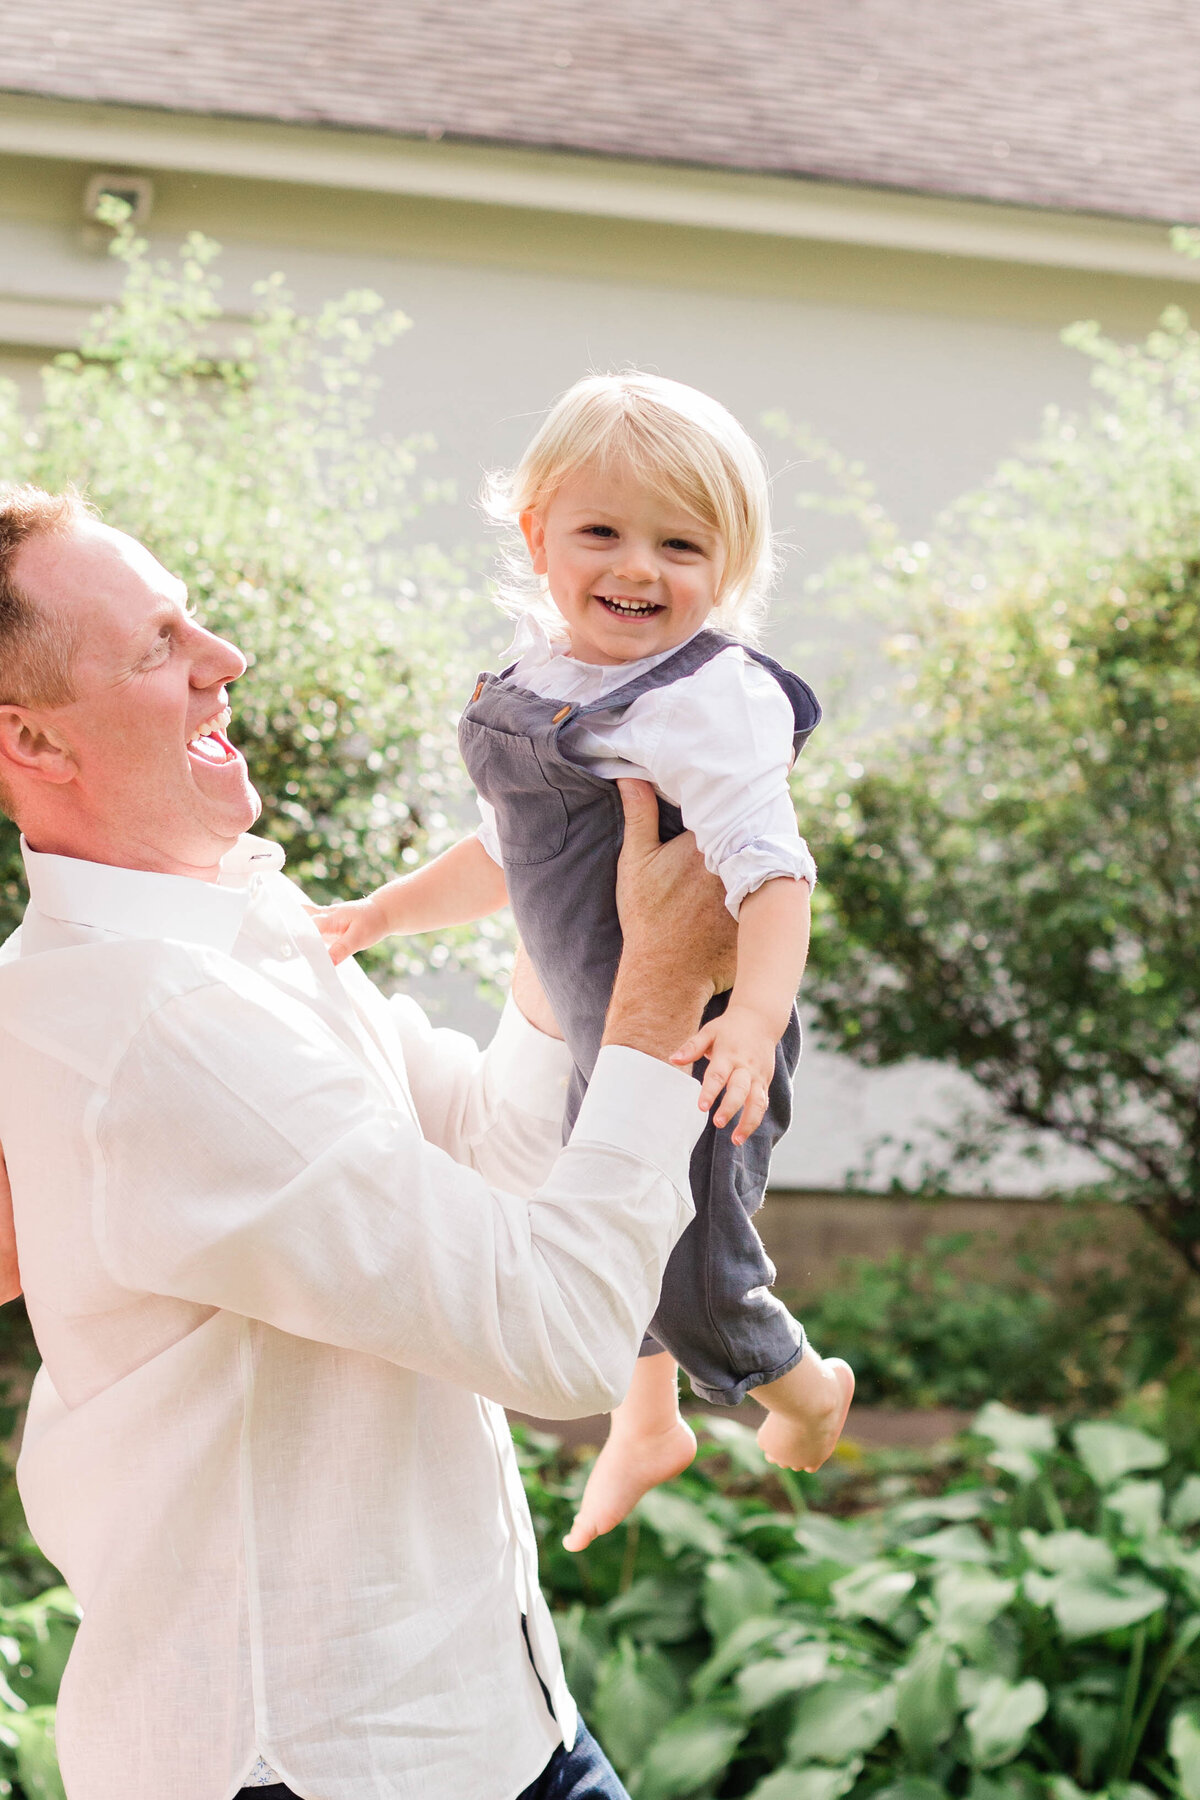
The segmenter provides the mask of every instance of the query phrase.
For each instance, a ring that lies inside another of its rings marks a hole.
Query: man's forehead
[[[145,546],[124,533],[94,520],[84,520],[65,536],[28,541],[20,550],[19,578],[40,606],[68,614],[74,626],[86,635],[135,632],[154,615],[179,609],[187,602],[186,584],[165,569]]]

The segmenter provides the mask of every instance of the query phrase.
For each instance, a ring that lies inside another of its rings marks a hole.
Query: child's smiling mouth
[[[625,619],[642,619],[654,616],[666,610],[661,604],[622,597],[596,594],[591,596],[608,611],[612,616]]]

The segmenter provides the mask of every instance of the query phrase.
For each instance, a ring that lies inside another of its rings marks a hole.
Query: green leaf
[[[848,1674],[837,1679],[823,1682],[803,1693],[793,1715],[793,1725],[788,1744],[788,1760],[800,1767],[815,1760],[842,1763],[870,1750],[884,1736],[894,1720],[896,1701],[895,1688],[862,1675]]]
[[[638,1503],[636,1513],[660,1538],[669,1555],[674,1555],[684,1548],[695,1549],[708,1556],[720,1556],[728,1548],[726,1535],[719,1525],[696,1503],[682,1494],[660,1486],[647,1492]]]
[[[1177,1530],[1184,1530],[1200,1521],[1200,1475],[1190,1473],[1180,1485],[1173,1497],[1168,1512],[1169,1523]]]
[[[1168,1595],[1164,1591],[1140,1575],[1104,1577],[1084,1574],[1078,1576],[1062,1575],[1041,1578],[1026,1576],[1024,1586],[1027,1597],[1036,1604],[1050,1605],[1065,1639],[1076,1640],[1100,1635],[1125,1628],[1151,1616],[1166,1604]]]
[[[695,1793],[724,1772],[737,1749],[745,1728],[742,1723],[713,1708],[696,1707],[675,1717],[653,1744],[636,1785],[636,1800],[670,1800]]]
[[[838,1564],[847,1569],[856,1567],[874,1558],[878,1548],[878,1538],[875,1532],[860,1524],[849,1524],[818,1513],[809,1513],[796,1523],[793,1533],[801,1546],[817,1559]]]
[[[950,1800],[947,1790],[938,1783],[926,1777],[917,1775],[906,1775],[885,1787],[876,1791],[871,1800]]]
[[[1161,1532],[1163,1521],[1164,1495],[1163,1482],[1156,1480],[1135,1480],[1125,1482],[1105,1496],[1105,1508],[1119,1519],[1125,1536],[1134,1540],[1153,1538]]]
[[[910,1552],[942,1562],[983,1564],[992,1562],[993,1553],[988,1543],[976,1528],[968,1524],[953,1524],[922,1537],[910,1541],[903,1547]]]
[[[893,1562],[878,1560],[866,1564],[835,1581],[831,1590],[835,1613],[845,1619],[867,1618],[881,1624],[888,1624],[901,1609],[916,1583],[916,1574],[899,1567]]]
[[[679,1711],[683,1696],[682,1681],[664,1655],[654,1648],[639,1649],[629,1640],[624,1638],[599,1667],[591,1709],[591,1722],[619,1772],[626,1775],[640,1764],[652,1744]]]
[[[1020,1541],[1027,1554],[1043,1568],[1056,1573],[1081,1574],[1085,1573],[1106,1577],[1116,1573],[1117,1559],[1110,1546],[1101,1537],[1073,1529],[1040,1534],[1027,1529],[1021,1532]]]
[[[1101,1487],[1112,1486],[1124,1476],[1135,1471],[1160,1467],[1168,1460],[1168,1449],[1162,1442],[1135,1428],[1106,1421],[1087,1421],[1074,1427],[1072,1437],[1077,1451],[1092,1479]]]
[[[777,1620],[759,1618],[747,1620],[732,1633],[697,1671],[692,1681],[692,1695],[697,1700],[707,1699],[728,1676],[738,1670],[764,1645],[769,1643],[786,1651],[795,1639],[797,1627],[781,1626]]]
[[[759,1660],[742,1669],[735,1679],[739,1703],[749,1716],[762,1710],[783,1696],[802,1691],[823,1680],[828,1672],[830,1653],[828,1644],[814,1642],[800,1647],[783,1657]]]
[[[992,1621],[1014,1598],[1017,1588],[1014,1580],[997,1576],[986,1569],[966,1565],[944,1569],[934,1580],[932,1593],[934,1622],[939,1635],[951,1643],[974,1644]]]
[[[932,1633],[923,1638],[897,1678],[895,1723],[897,1732],[913,1760],[919,1765],[927,1764],[936,1748],[950,1737],[956,1725],[959,1711],[956,1679],[957,1661],[949,1646]]]
[[[861,1769],[861,1762],[857,1761],[841,1769],[825,1767],[782,1768],[769,1775],[752,1790],[747,1800],[841,1800],[852,1788]]]
[[[702,1420],[694,1420],[703,1435],[712,1439],[729,1458],[732,1464],[743,1473],[760,1478],[768,1474],[770,1470],[766,1457],[758,1445],[753,1431],[736,1420],[709,1415]]]
[[[1035,1415],[1027,1415],[1012,1410],[997,1401],[989,1401],[972,1422],[971,1431],[992,1442],[991,1462],[1023,1483],[1034,1481],[1041,1471],[1041,1460],[1055,1448],[1056,1436],[1052,1421]]]
[[[1009,1760],[1019,1752],[1032,1728],[1044,1715],[1048,1702],[1047,1690],[1040,1681],[1029,1679],[1014,1684],[999,1676],[991,1676],[984,1684],[979,1697],[966,1719],[973,1767],[984,1769],[992,1768]]]
[[[666,1643],[682,1642],[693,1635],[698,1625],[698,1585],[686,1570],[674,1568],[661,1575],[641,1578],[609,1604],[606,1615],[611,1626],[628,1626],[634,1636],[643,1641]]]
[[[54,1740],[54,1706],[42,1705],[8,1717],[5,1722],[17,1736],[16,1759],[18,1776],[28,1800],[66,1800],[58,1765]]]
[[[750,1618],[769,1617],[776,1612],[782,1593],[781,1588],[761,1562],[745,1555],[733,1555],[725,1559],[711,1562],[705,1569],[703,1583],[702,1616],[713,1638],[720,1643]]]
[[[1200,1800],[1200,1701],[1191,1700],[1179,1707],[1171,1719],[1167,1737],[1168,1752],[1175,1766],[1176,1774],[1183,1800]]]

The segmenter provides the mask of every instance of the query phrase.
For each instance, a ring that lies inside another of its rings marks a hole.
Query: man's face
[[[58,786],[56,821],[81,848],[67,852],[130,868],[213,878],[221,857],[256,820],[261,807],[243,759],[223,735],[229,721],[227,685],[245,672],[245,659],[236,648],[202,628],[186,611],[187,589],[138,542],[109,527],[87,520],[65,537],[37,537],[26,542],[16,555],[14,577],[34,602],[52,617],[56,612],[75,628],[74,701],[39,714],[44,727],[64,749],[71,777]]]

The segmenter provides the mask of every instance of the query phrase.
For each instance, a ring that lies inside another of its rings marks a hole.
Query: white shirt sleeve
[[[768,880],[785,877],[816,883],[816,866],[798,827],[787,778],[793,757],[794,720],[791,705],[777,682],[764,668],[736,650],[714,657],[694,675],[643,697],[628,709],[627,724],[639,737],[644,729],[643,759],[659,791],[678,806],[710,869],[723,879],[729,909],[736,919],[744,898]]]
[[[477,832],[479,840],[492,860],[499,865],[504,866],[498,831],[495,810],[482,796],[477,795],[477,804],[481,822]]]
[[[435,1028],[411,996],[394,995],[389,1002],[390,1021],[398,1037],[423,1137],[515,1194],[528,1196],[547,1178],[562,1147],[562,1128],[567,1086],[573,1063],[565,1044],[532,1027],[509,997],[490,1043],[482,1052],[469,1035],[442,1027]]]
[[[632,1049],[604,1048],[570,1142],[530,1201],[521,1198],[425,1141],[415,1119],[388,1103],[374,1080],[308,1006],[229,966],[229,977],[168,998],[146,1017],[117,1063],[94,1132],[101,1169],[93,1217],[100,1254],[112,1279],[134,1292],[160,1294],[254,1318],[298,1337],[374,1355],[540,1416],[581,1416],[613,1408],[625,1392],[671,1249],[692,1216],[687,1165],[702,1122],[692,1078]]]

